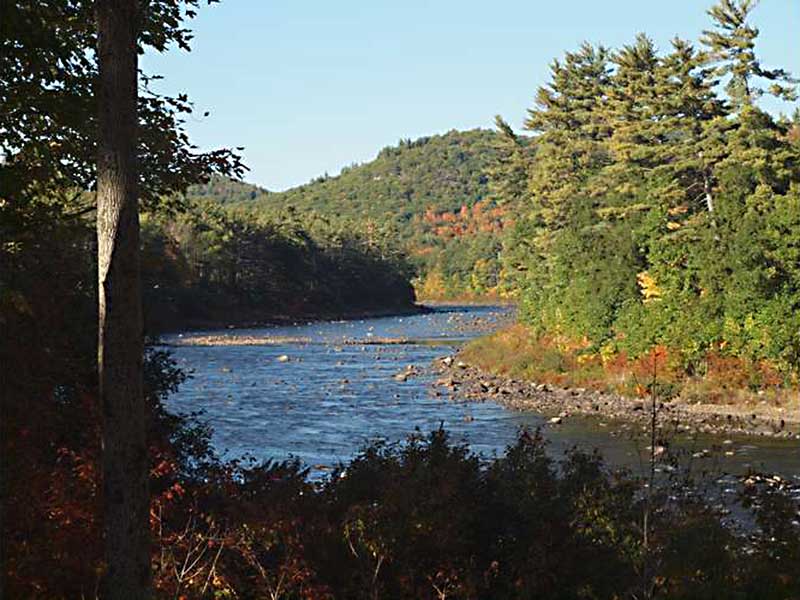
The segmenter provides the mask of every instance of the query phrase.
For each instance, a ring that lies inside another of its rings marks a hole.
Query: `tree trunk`
[[[711,176],[707,173],[704,177],[704,195],[707,209],[709,213],[714,213],[714,202],[712,193],[712,189]]]
[[[139,227],[136,152],[137,116],[137,0],[97,0],[95,13],[98,35],[98,105],[99,128],[97,174],[97,216],[99,315],[98,364],[103,418],[102,460],[105,556],[107,568],[102,595],[106,600],[144,600],[150,597],[148,464],[146,441],[146,419],[142,382],[143,336],[139,263]]]

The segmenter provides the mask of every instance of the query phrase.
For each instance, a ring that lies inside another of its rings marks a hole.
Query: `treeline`
[[[267,217],[256,218],[241,211],[226,210],[215,201],[196,202],[187,212],[173,216],[154,216],[144,220],[142,258],[145,316],[150,327],[155,330],[196,325],[288,320],[300,318],[353,316],[371,312],[409,311],[414,309],[414,294],[410,282],[412,270],[390,230],[341,219],[325,218],[313,213],[304,216],[290,210]]]
[[[497,170],[498,184],[520,209],[516,224],[503,244],[504,283],[519,299],[522,320],[539,336],[557,336],[580,343],[584,354],[610,357],[620,352],[639,357],[655,345],[666,347],[685,373],[703,373],[708,355],[732,356],[747,361],[764,361],[785,373],[800,368],[800,115],[779,118],[759,107],[759,98],[770,95],[785,100],[796,99],[790,76],[782,69],[766,69],[756,52],[757,29],[750,22],[754,2],[724,0],[708,12],[713,26],[702,34],[699,45],[678,38],[663,52],[644,34],[619,50],[585,44],[552,64],[550,82],[539,90],[525,126],[534,138],[525,144],[502,122],[508,152]]]
[[[372,162],[345,167],[337,177],[322,177],[308,184],[261,198],[258,203],[260,208],[267,210],[290,205],[299,210],[317,210],[326,214],[340,213],[346,216],[362,216],[373,219],[389,219],[410,228],[412,218],[428,209],[458,211],[464,203],[470,206],[487,195],[487,179],[485,172],[493,160],[495,133],[487,130],[474,130],[465,132],[452,131],[445,134],[426,137],[413,141],[404,141],[395,146],[384,148]]]
[[[487,130],[470,130],[401,141],[395,146],[384,148],[373,161],[344,168],[338,177],[322,176],[307,184],[283,192],[267,193],[256,187],[215,178],[210,185],[192,189],[191,193],[221,200],[238,199],[240,206],[260,215],[272,215],[290,206],[301,212],[315,211],[327,217],[343,216],[363,226],[373,223],[387,224],[394,228],[416,271],[415,287],[423,298],[475,297],[498,293],[500,234],[506,223],[508,210],[501,203],[501,197],[490,188],[489,175],[504,151],[504,141],[494,132]]]
[[[192,185],[187,189],[187,195],[194,200],[212,200],[222,204],[245,203],[262,198],[270,193],[261,187],[219,175],[213,175],[205,182]]]
[[[421,298],[432,300],[479,300],[499,297],[502,265],[499,257],[502,246],[501,237],[495,232],[481,232],[448,238],[433,251],[420,250],[416,256],[419,274],[415,284],[415,289]]]
[[[390,230],[312,214],[305,217],[291,211],[268,218],[255,218],[241,212],[227,210],[214,201],[197,202],[177,213],[143,215],[141,236],[143,305],[146,329],[149,334],[191,327],[214,327],[248,323],[287,322],[306,318],[332,318],[416,310],[411,280],[414,272]],[[73,285],[83,291],[74,301],[82,303],[74,314],[88,316],[94,303],[95,235],[90,221],[66,218],[55,206],[35,217],[16,224],[11,210],[4,231],[12,242],[2,251],[5,268],[0,280],[3,287],[0,308],[46,321],[48,309],[38,310],[38,297],[50,294],[67,298],[63,288]]]

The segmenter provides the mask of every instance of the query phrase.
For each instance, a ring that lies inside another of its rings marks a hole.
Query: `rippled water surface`
[[[214,429],[214,444],[228,458],[248,453],[259,459],[283,459],[292,454],[317,469],[347,461],[367,443],[377,438],[400,441],[417,428],[425,432],[444,424],[456,440],[466,440],[473,450],[490,456],[512,442],[521,427],[544,427],[555,451],[574,445],[600,449],[612,463],[638,469],[642,444],[612,433],[601,422],[587,419],[568,419],[558,427],[545,427],[545,420],[534,414],[511,411],[493,403],[461,403],[434,394],[431,385],[436,377],[428,368],[435,358],[452,353],[462,342],[490,331],[510,315],[500,307],[451,307],[420,315],[318,323],[293,326],[205,332],[224,337],[224,345],[176,345],[172,350],[180,365],[194,374],[170,400],[169,408],[180,413],[201,410]],[[790,475],[800,474],[800,443],[759,438],[733,438],[725,447],[733,456],[720,452],[719,465],[722,470],[740,472],[751,466]],[[687,447],[706,448],[725,440],[708,437],[684,442]],[[403,382],[393,377],[411,365],[423,371]],[[178,344],[197,334],[165,337],[167,343]],[[263,338],[269,338],[269,344],[253,344]]]

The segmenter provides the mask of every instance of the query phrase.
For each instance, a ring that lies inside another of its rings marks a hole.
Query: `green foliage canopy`
[[[516,188],[522,214],[506,240],[503,260],[510,286],[519,292],[523,319],[539,332],[589,339],[590,345],[640,354],[656,343],[675,348],[693,369],[709,351],[720,351],[753,360],[768,360],[788,371],[800,367],[800,300],[795,251],[799,241],[800,147],[797,142],[796,123],[758,108],[756,100],[765,93],[793,99],[792,78],[782,69],[763,69],[754,49],[758,31],[748,23],[754,2],[723,0],[709,12],[714,27],[702,35],[700,48],[676,38],[667,53],[660,52],[644,34],[617,51],[585,44],[552,65],[550,82],[539,90],[525,126],[534,134],[535,155],[527,154],[527,168],[498,170],[497,177]],[[519,185],[519,173],[527,173],[525,189]],[[758,87],[758,80],[773,82],[769,88]]]

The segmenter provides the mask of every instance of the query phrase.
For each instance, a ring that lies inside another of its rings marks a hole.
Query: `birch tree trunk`
[[[714,213],[714,201],[712,193],[712,188],[711,177],[710,173],[706,173],[704,177],[704,195],[707,209],[709,213]]]
[[[97,0],[95,10],[98,38],[99,81],[97,89],[99,126],[97,173],[97,217],[99,316],[98,363],[103,420],[102,458],[105,556],[107,569],[101,596],[106,600],[144,600],[150,597],[148,466],[146,440],[146,419],[142,382],[143,336],[139,263],[139,227],[136,152],[137,124],[137,30],[138,0]]]

